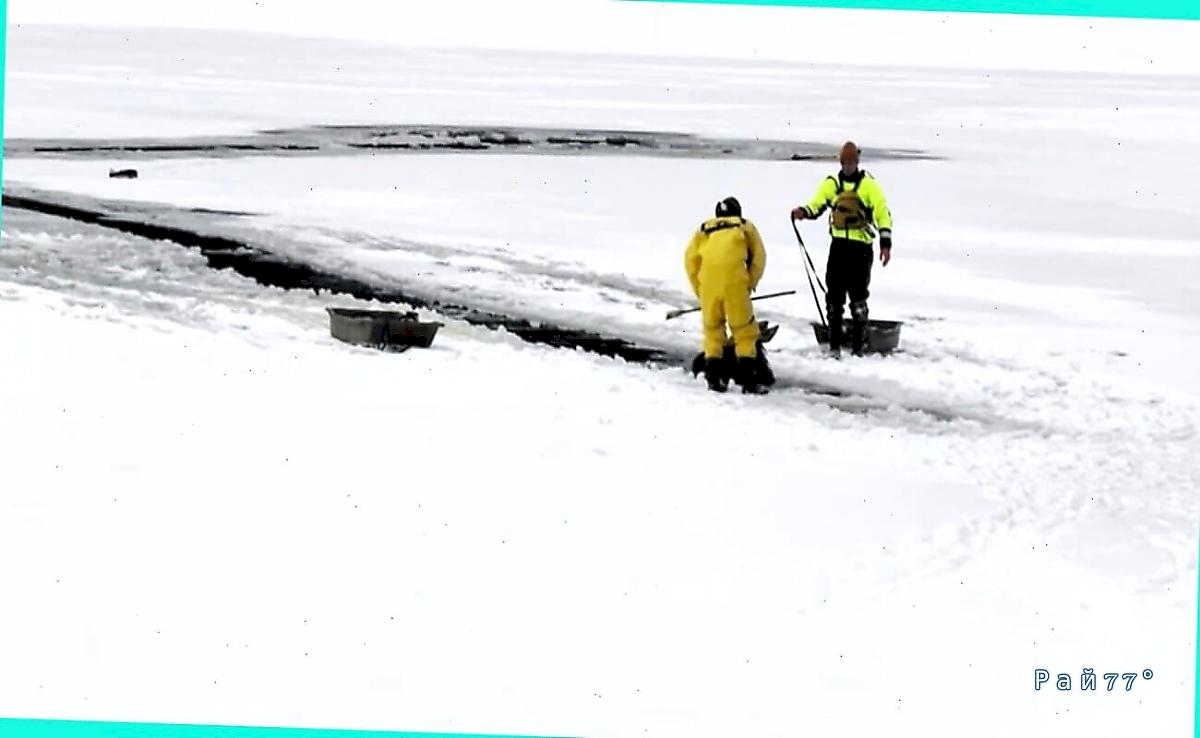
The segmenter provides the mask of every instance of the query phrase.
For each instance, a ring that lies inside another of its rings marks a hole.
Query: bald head
[[[847,175],[854,174],[858,169],[860,158],[860,151],[857,145],[851,141],[847,141],[842,146],[839,155],[839,159],[843,173]]]

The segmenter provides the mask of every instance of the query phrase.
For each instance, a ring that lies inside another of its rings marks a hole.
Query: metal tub
[[[864,352],[870,353],[888,354],[898,349],[902,322],[877,320],[868,320]],[[829,344],[829,331],[828,326],[817,322],[811,322],[815,336],[819,344],[825,345]],[[848,320],[843,325],[845,347],[849,347],[850,329],[850,324]]]
[[[431,345],[442,323],[420,321],[415,312],[405,312],[329,307],[327,311],[330,317],[330,330],[333,337],[344,342],[356,345],[386,348],[394,346],[427,348]]]

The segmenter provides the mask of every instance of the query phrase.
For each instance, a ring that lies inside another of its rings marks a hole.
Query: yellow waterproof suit
[[[737,357],[753,358],[756,354],[756,345],[759,335],[750,296],[764,274],[766,255],[761,236],[753,223],[741,217],[713,217],[703,223],[690,241],[685,254],[685,270],[701,307],[704,334],[703,349],[706,357],[715,359],[721,356],[727,341],[726,324],[732,334]]]

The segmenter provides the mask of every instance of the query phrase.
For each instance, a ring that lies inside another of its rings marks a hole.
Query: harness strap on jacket
[[[710,224],[706,223],[701,226],[702,233],[709,235],[718,231],[730,228],[742,228],[745,224],[745,220],[739,217],[736,222],[727,221]]]

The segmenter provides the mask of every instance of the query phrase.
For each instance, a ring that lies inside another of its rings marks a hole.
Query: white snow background
[[[0,253],[0,449],[0,714],[38,717],[579,735],[1188,735],[1194,691],[1197,486],[1197,207],[1189,187],[1200,130],[1200,78],[1184,76],[783,63],[428,49],[215,32],[82,30],[30,26],[10,28],[5,137],[126,137],[232,133],[313,124],[440,122],[638,128],[924,148],[946,161],[864,161],[889,191],[897,221],[894,263],[874,272],[872,314],[905,321],[902,354],[832,364],[817,351],[806,323],[814,316],[786,211],[809,196],[830,165],[599,157],[416,155],[139,161],[8,159],[4,190],[256,213],[219,227],[298,260],[381,282],[411,280],[498,307],[674,346],[698,345],[696,320],[662,321],[664,310],[688,304],[681,250],[719,196],[737,193],[768,239],[767,289],[798,288],[802,295],[762,305],[762,315],[783,324],[772,355],[779,372],[863,393],[874,410],[850,413],[795,390],[763,397],[711,396],[690,375],[525,344],[507,335],[450,322],[431,350],[386,355],[333,342],[322,308],[355,300],[262,288],[179,246],[6,209]],[[1078,692],[1081,669],[1155,674],[1129,691]],[[1034,668],[1073,674],[1075,691],[1033,690]],[[817,259],[826,253],[819,225],[804,227]],[[108,168],[138,167],[136,181],[108,180]]]

